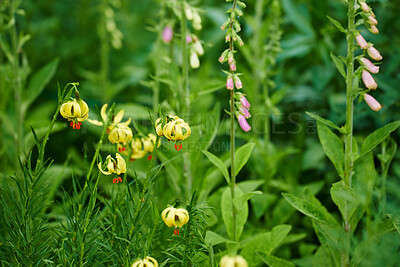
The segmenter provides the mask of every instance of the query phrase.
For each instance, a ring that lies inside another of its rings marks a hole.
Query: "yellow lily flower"
[[[236,256],[229,256],[225,255],[221,260],[220,263],[220,267],[248,267],[248,264],[246,260],[241,256],[240,255]]]
[[[85,121],[87,119],[89,110],[88,105],[81,99],[75,100],[77,99],[73,99],[62,104],[60,108],[60,114],[66,119],[71,122],[70,126],[74,129],[80,129],[81,127],[81,122]]]
[[[164,210],[161,215],[163,220],[168,227],[172,227],[173,226],[177,227],[181,227],[186,224],[189,220],[189,215],[187,210],[183,208],[179,208],[177,209],[173,207],[169,207],[165,209]]]
[[[108,138],[111,143],[116,144],[116,143],[126,145],[132,138],[133,137],[132,130],[127,126],[124,124],[120,123],[115,126],[115,127],[111,129],[109,133]]]
[[[149,134],[148,136],[140,139],[136,138],[131,141],[131,146],[132,150],[131,159],[132,160],[138,159],[143,157],[149,152],[153,152],[155,146],[156,140],[156,136],[153,134]],[[161,144],[159,140],[158,145],[159,148]],[[149,157],[149,161],[151,159],[150,155]]]
[[[102,164],[103,163],[99,162],[98,167],[101,172],[105,175],[109,175],[115,173],[119,175],[126,172],[126,165],[125,161],[120,154],[116,153],[116,160],[115,160],[110,156],[112,155],[108,155],[106,159],[108,171],[103,170],[102,168]]]
[[[147,256],[143,259],[140,259],[134,262],[131,267],[158,267],[158,262],[153,257]]]
[[[112,119],[110,126],[108,127],[108,131],[110,131],[115,127],[118,125],[123,125],[128,126],[130,123],[131,122],[131,118],[130,118],[126,121],[121,123],[122,120],[124,115],[124,110],[120,110]],[[88,119],[88,123],[89,122],[92,124],[99,126],[103,126],[103,121],[106,121],[108,117],[107,116],[107,112],[106,112],[108,105],[109,104],[104,104],[101,109],[100,111],[100,115],[101,115],[102,121],[95,120]]]
[[[176,141],[179,145],[175,144],[175,148],[178,150],[182,149],[182,145],[180,142],[186,139],[190,136],[191,132],[191,129],[188,124],[182,119],[177,116],[175,116],[169,115],[164,118],[164,120],[160,118],[157,119],[155,124],[156,128],[156,131],[159,136],[164,136],[169,140]]]

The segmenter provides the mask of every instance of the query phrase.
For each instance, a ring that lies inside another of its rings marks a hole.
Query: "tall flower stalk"
[[[235,164],[235,118],[236,116],[242,129],[247,132],[251,129],[246,119],[250,117],[249,109],[250,105],[244,95],[240,93],[236,93],[234,89],[241,89],[243,86],[241,81],[236,72],[236,62],[234,56],[235,51],[234,46],[235,42],[242,46],[243,42],[239,35],[237,34],[241,29],[239,22],[237,21],[237,17],[243,16],[243,12],[237,7],[239,6],[245,9],[246,5],[243,2],[234,0],[232,4],[232,8],[227,11],[230,15],[228,19],[221,27],[222,31],[226,29],[225,41],[229,43],[229,48],[222,53],[219,59],[220,63],[228,62],[229,66],[229,71],[224,71],[227,75],[226,87],[230,92],[230,159],[231,163],[230,182],[229,184],[231,193],[232,211],[232,239],[237,242],[237,209],[234,204],[235,194],[236,175]]]

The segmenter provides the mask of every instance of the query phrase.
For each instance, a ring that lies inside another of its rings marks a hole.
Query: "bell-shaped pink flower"
[[[189,33],[186,37],[186,43],[188,44],[192,42],[192,38],[190,34]]]
[[[381,109],[381,105],[375,98],[368,94],[364,94],[364,99],[370,108],[375,111],[379,111]]]
[[[382,59],[382,57],[377,49],[376,50],[373,46],[369,46],[371,47],[368,47],[367,52],[370,57],[375,60],[378,61]]]
[[[234,62],[233,62],[229,64],[231,72],[232,71],[236,71],[236,66]]]
[[[241,105],[247,109],[251,108],[250,107],[250,104],[247,99],[243,94],[241,94],[240,99]]]
[[[371,74],[368,71],[364,70],[363,69],[362,75],[362,79],[365,85],[368,89],[375,90],[377,87],[377,85]]]
[[[237,117],[239,124],[243,131],[247,132],[251,130],[251,126],[248,123],[245,117],[243,116],[245,115],[239,114]]]
[[[171,27],[170,26],[166,26],[163,31],[162,34],[162,38],[165,43],[169,43],[172,40],[173,36],[173,31]]]
[[[243,87],[242,82],[239,77],[235,77],[235,86],[237,89],[241,89]]]
[[[227,79],[226,84],[226,88],[229,90],[233,90],[234,88],[234,84],[232,76],[228,76]]]
[[[246,119],[250,118],[251,116],[251,115],[248,109],[247,109],[242,106],[240,106],[239,111],[242,115],[243,114]]]
[[[361,34],[359,34],[355,37],[357,42],[361,49],[366,49],[368,48],[368,44]]]
[[[366,58],[361,58],[360,60],[365,68],[366,69],[370,72],[376,74],[379,72],[379,67],[375,65],[369,60]]]

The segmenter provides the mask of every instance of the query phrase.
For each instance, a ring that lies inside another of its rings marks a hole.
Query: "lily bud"
[[[378,28],[374,25],[371,25],[371,27],[367,29],[371,32],[371,33],[376,34],[380,33],[379,32]]]
[[[366,58],[361,58],[360,60],[365,68],[370,72],[376,74],[379,72],[379,67],[375,65],[369,60]]]
[[[377,87],[377,85],[371,74],[368,71],[364,70],[363,69],[362,78],[362,79],[365,85],[368,89],[375,90]]]
[[[377,25],[378,23],[378,22],[375,18],[375,16],[374,18],[371,14],[368,18],[369,24],[373,25]]]
[[[368,48],[368,44],[361,34],[359,34],[355,37],[357,42],[361,49],[366,49]]]
[[[244,115],[240,114],[237,117],[239,124],[243,131],[247,132],[251,130],[251,126],[248,123]]]
[[[368,94],[364,94],[364,99],[370,108],[375,111],[379,111],[381,109],[381,105],[375,98]]]
[[[377,49],[372,46],[370,47],[368,47],[367,52],[370,57],[375,60],[378,61],[382,59],[382,57]]]
[[[162,34],[162,38],[165,43],[169,43],[172,40],[173,36],[173,31],[171,27],[167,26],[164,29]]]
[[[228,76],[226,83],[226,87],[228,90],[232,90],[234,89],[234,85],[233,78],[230,76]]]

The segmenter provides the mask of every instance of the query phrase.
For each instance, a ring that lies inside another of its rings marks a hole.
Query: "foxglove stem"
[[[237,237],[236,232],[237,227],[236,222],[237,212],[236,208],[234,204],[236,176],[235,171],[235,113],[235,108],[234,97],[235,89],[233,88],[230,92],[230,143],[231,165],[231,176],[230,187],[231,193],[232,215],[232,221],[233,219],[232,228],[232,237],[233,241],[237,241]],[[229,50],[233,55],[234,47],[234,42],[233,38],[230,38],[229,43]],[[232,11],[236,8],[237,1],[235,0],[233,2]],[[233,19],[228,27],[233,30]],[[234,71],[231,69],[232,78],[233,77]]]
[[[354,76],[354,48],[355,16],[355,6],[356,0],[348,0],[348,18],[347,41],[347,66],[346,89],[346,123],[345,128],[346,130],[344,136],[345,142],[344,175],[343,179],[346,185],[350,187],[352,182],[353,162],[352,154],[353,150],[352,146],[353,142],[353,108],[354,96],[353,92]],[[342,253],[341,258],[341,266],[349,266],[350,258],[351,225],[349,221],[344,221],[344,231],[347,237],[347,242],[345,252]]]

